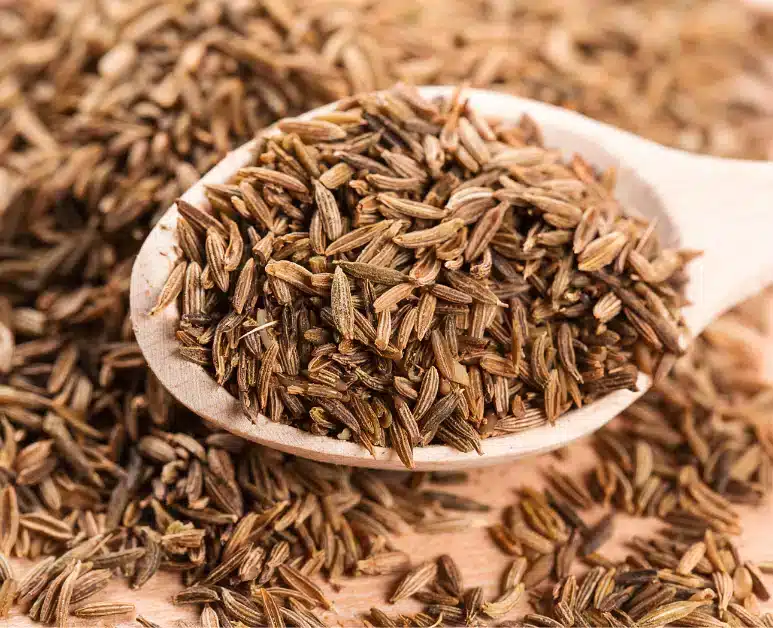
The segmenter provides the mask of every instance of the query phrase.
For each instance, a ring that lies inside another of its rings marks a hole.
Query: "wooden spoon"
[[[465,94],[471,105],[486,117],[516,121],[526,112],[542,126],[546,144],[564,151],[567,157],[576,152],[599,168],[618,167],[617,195],[626,209],[658,220],[662,242],[705,251],[705,255],[689,265],[688,297],[692,303],[685,311],[686,321],[696,336],[712,319],[773,281],[773,164],[714,158],[667,148],[629,133],[554,106],[491,91],[468,89]],[[374,458],[359,444],[326,436],[316,436],[294,427],[273,423],[264,417],[254,424],[243,413],[237,401],[201,367],[180,357],[175,335],[179,314],[175,305],[151,317],[149,313],[179,253],[176,244],[177,208],[170,207],[145,241],[134,266],[131,282],[131,314],[135,336],[150,368],[174,397],[213,425],[255,442],[303,457],[331,463],[378,468],[404,469],[393,450],[379,447]],[[414,449],[416,470],[457,469],[486,465],[559,448],[600,428],[637,399],[652,383],[646,375],[639,375],[638,392],[619,390],[585,407],[564,414],[554,426],[546,425],[516,434],[483,440],[483,455],[463,453],[442,444]],[[204,185],[224,183],[251,160],[252,141],[232,152],[182,196],[185,201],[207,208]],[[421,87],[424,97],[451,96],[453,87]],[[332,104],[304,115],[309,118],[336,105]]]

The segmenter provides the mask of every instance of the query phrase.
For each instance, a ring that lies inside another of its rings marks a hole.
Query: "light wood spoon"
[[[692,304],[684,312],[691,331],[697,335],[712,319],[773,281],[773,164],[699,156],[662,146],[629,133],[557,107],[496,92],[470,89],[464,92],[471,105],[485,116],[515,122],[526,112],[541,125],[547,146],[561,150],[567,157],[576,152],[599,168],[618,167],[616,195],[627,210],[657,219],[663,242],[705,251],[704,256],[689,264],[688,296]],[[264,417],[254,424],[243,413],[237,401],[201,367],[180,357],[175,335],[179,314],[175,305],[151,317],[149,313],[179,253],[176,243],[177,208],[170,207],[145,241],[134,266],[131,282],[131,316],[135,335],[150,368],[173,396],[210,423],[244,438],[303,457],[331,463],[377,468],[404,469],[393,450],[379,447],[374,458],[359,444],[325,436],[316,436],[291,426],[273,423]],[[646,375],[639,375],[638,392],[619,390],[583,408],[564,414],[554,426],[547,425],[512,435],[493,437],[483,441],[483,455],[463,453],[442,444],[414,449],[416,470],[457,469],[487,465],[556,449],[600,428],[637,399],[652,383]],[[251,160],[252,141],[229,154],[182,197],[198,207],[208,207],[203,186],[224,183]],[[421,87],[424,97],[451,96],[453,87]],[[309,118],[336,105],[332,104],[304,115]]]

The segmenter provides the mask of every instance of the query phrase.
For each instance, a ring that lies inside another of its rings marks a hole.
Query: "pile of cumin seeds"
[[[405,476],[321,464],[255,446],[228,433],[208,431],[203,425],[190,429],[193,417],[180,413],[175,421],[184,432],[156,430],[141,438],[127,465],[126,473],[102,505],[86,502],[88,487],[71,480],[72,491],[79,491],[84,505],[61,520],[25,485],[5,487],[1,496],[0,609],[6,615],[14,603],[32,619],[47,624],[66,625],[68,613],[84,618],[124,615],[134,609],[124,601],[93,601],[114,578],[124,578],[132,589],[152,588],[151,580],[161,571],[181,574],[181,587],[170,600],[179,607],[203,607],[202,616],[217,625],[325,627],[322,616],[333,608],[333,602],[319,585],[323,578],[335,588],[357,574],[388,576],[409,565],[412,557],[395,547],[396,537],[415,527],[427,531],[462,510],[488,510],[484,504],[458,498],[427,475],[418,482]],[[32,454],[41,448],[35,443],[19,452],[19,473],[34,473]],[[67,465],[73,456],[97,457],[97,446],[71,444],[70,453],[61,455]],[[20,576],[5,556],[23,555],[39,562]],[[96,466],[94,482],[101,486],[104,470]],[[143,613],[141,600],[136,610]]]
[[[653,223],[627,215],[613,195],[615,170],[598,173],[579,154],[564,162],[557,151],[543,145],[539,126],[525,115],[518,124],[491,126],[469,106],[460,89],[451,100],[427,101],[415,89],[401,84],[389,91],[353,97],[333,111],[310,120],[279,120],[277,135],[259,138],[253,164],[240,169],[227,184],[206,186],[212,213],[179,200],[178,238],[183,254],[159,295],[154,312],[179,299],[181,316],[177,335],[183,357],[206,367],[254,419],[259,413],[314,433],[359,441],[364,447],[391,446],[408,468],[413,466],[412,447],[438,442],[466,451],[479,450],[481,437],[517,431],[534,422],[535,409],[551,424],[562,414],[620,388],[635,389],[639,368],[662,378],[685,346],[680,310],[690,252],[660,247]]]
[[[753,357],[755,341],[729,316],[710,327],[664,381],[654,387],[621,418],[592,437],[590,453],[580,445],[569,446],[559,461],[538,461],[545,475],[518,490],[518,502],[505,509],[489,529],[491,540],[513,560],[503,574],[497,595],[483,595],[474,582],[463,585],[465,562],[457,566],[449,555],[417,565],[394,582],[391,601],[410,595],[425,606],[410,625],[458,625],[472,616],[474,624],[508,626],[773,626],[773,614],[760,612],[761,605],[770,610],[772,555],[758,545],[753,556],[743,555],[741,538],[745,509],[768,504],[772,484],[773,438],[769,420],[773,412],[773,388],[762,377]],[[377,626],[403,626],[403,618],[384,605],[371,610],[370,620]]]
[[[164,527],[158,504],[168,500],[159,478],[185,465],[176,460],[168,466],[142,453],[142,474],[129,502],[108,504],[114,488],[133,468],[139,441],[148,434],[185,432],[207,448],[226,449],[220,438],[199,429],[199,420],[171,401],[145,367],[127,317],[129,274],[133,257],[156,216],[227,150],[241,144],[268,123],[354,92],[386,87],[398,79],[418,84],[450,84],[465,81],[563,105],[669,145],[726,156],[766,158],[771,140],[765,57],[772,44],[770,21],[743,8],[736,0],[688,3],[667,0],[542,2],[523,5],[482,0],[432,0],[380,3],[340,0],[346,11],[304,0],[238,2],[153,0],[89,2],[40,0],[0,6],[0,358],[0,418],[3,454],[0,458],[3,512],[44,512],[71,527],[77,540],[107,531],[117,515],[119,535],[137,556],[146,540],[132,536],[137,523]],[[63,556],[74,541],[48,536],[39,518],[27,517],[17,531],[3,529],[3,547],[12,555],[40,561]],[[739,400],[729,413],[746,417],[759,374],[745,362],[732,360],[726,343],[718,343],[700,357],[728,365],[717,376],[727,397]],[[207,566],[215,564],[231,523],[200,523]],[[72,598],[133,571],[130,558],[118,571],[91,568]],[[83,477],[66,434],[82,449],[100,481],[93,485]],[[3,614],[23,573],[14,565],[15,579],[2,574]],[[208,483],[195,507],[223,512],[210,495],[217,483]],[[753,327],[766,300],[756,299],[742,325]],[[672,391],[695,390],[697,380],[669,379]],[[66,420],[47,422],[61,448],[42,427],[49,412]],[[213,626],[216,603],[204,610],[202,625]],[[176,565],[182,577],[196,565]],[[186,463],[209,469],[209,460]],[[722,327],[734,326],[742,327],[726,316]]]

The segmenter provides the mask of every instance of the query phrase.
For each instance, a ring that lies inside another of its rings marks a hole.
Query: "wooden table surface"
[[[480,517],[478,526],[462,532],[431,535],[407,534],[397,539],[397,544],[412,555],[417,563],[444,553],[450,554],[459,563],[466,586],[483,586],[487,597],[497,594],[500,579],[510,560],[488,538],[486,525],[499,520],[502,508],[514,502],[514,489],[524,485],[538,486],[542,484],[540,470],[550,465],[556,465],[566,470],[581,470],[590,465],[591,456],[586,444],[578,443],[570,447],[568,459],[558,464],[555,456],[548,455],[474,471],[468,484],[455,490],[460,494],[471,495],[491,505],[492,511]],[[91,601],[122,601],[135,603],[138,613],[165,628],[178,627],[180,620],[187,620],[192,627],[198,625],[197,611],[190,607],[174,607],[170,597],[181,587],[178,574],[160,573],[139,591],[130,591],[119,578]],[[376,605],[390,612],[415,611],[420,608],[411,599],[391,607],[384,601],[395,580],[390,577],[365,577],[343,581],[337,591],[325,584],[338,612],[325,615],[328,625],[353,626],[361,625],[360,618],[370,607]],[[773,502],[756,509],[741,509],[743,529],[740,545],[742,554],[760,560],[773,560],[773,544],[770,539],[773,519]],[[620,516],[616,522],[615,538],[603,547],[602,553],[612,558],[624,556],[620,541],[657,525],[655,520],[646,521]],[[93,627],[137,626],[130,616],[116,619],[86,621],[70,618],[71,627]],[[759,346],[764,353],[767,374],[773,379],[773,334],[759,339]],[[0,628],[7,626],[26,628],[37,625],[14,610],[10,619],[0,622]],[[773,299],[767,314],[773,324]],[[528,607],[522,606],[511,614],[516,616]],[[769,602],[765,610],[773,610],[773,604]],[[20,572],[30,565],[19,564]]]

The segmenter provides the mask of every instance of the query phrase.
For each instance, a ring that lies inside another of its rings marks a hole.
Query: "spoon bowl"
[[[616,195],[628,212],[657,219],[662,243],[706,251],[704,256],[690,263],[687,293],[690,304],[683,312],[690,330],[697,335],[712,319],[773,281],[773,164],[713,158],[670,149],[570,111],[539,102],[490,91],[470,89],[463,92],[472,107],[485,117],[515,122],[525,113],[540,123],[547,147],[559,149],[565,157],[577,152],[597,168],[617,167]],[[357,443],[316,435],[260,417],[255,423],[244,415],[237,401],[201,367],[180,357],[175,333],[180,314],[175,304],[152,316],[148,315],[179,256],[176,229],[178,211],[174,205],[163,216],[144,243],[133,268],[130,295],[130,310],[135,336],[151,370],[178,401],[215,426],[245,438],[288,453],[328,463],[386,469],[405,470],[393,449],[376,447],[375,457]],[[415,470],[453,470],[488,465],[557,449],[602,427],[642,395],[652,385],[649,377],[640,373],[637,392],[618,390],[584,407],[563,414],[554,425],[544,425],[515,434],[492,437],[482,441],[482,454],[464,453],[442,444],[414,448]],[[209,208],[204,186],[225,183],[252,158],[254,141],[234,150],[181,197],[197,207]],[[455,87],[420,87],[423,97],[451,96]],[[301,116],[306,119],[334,108],[336,102]]]

